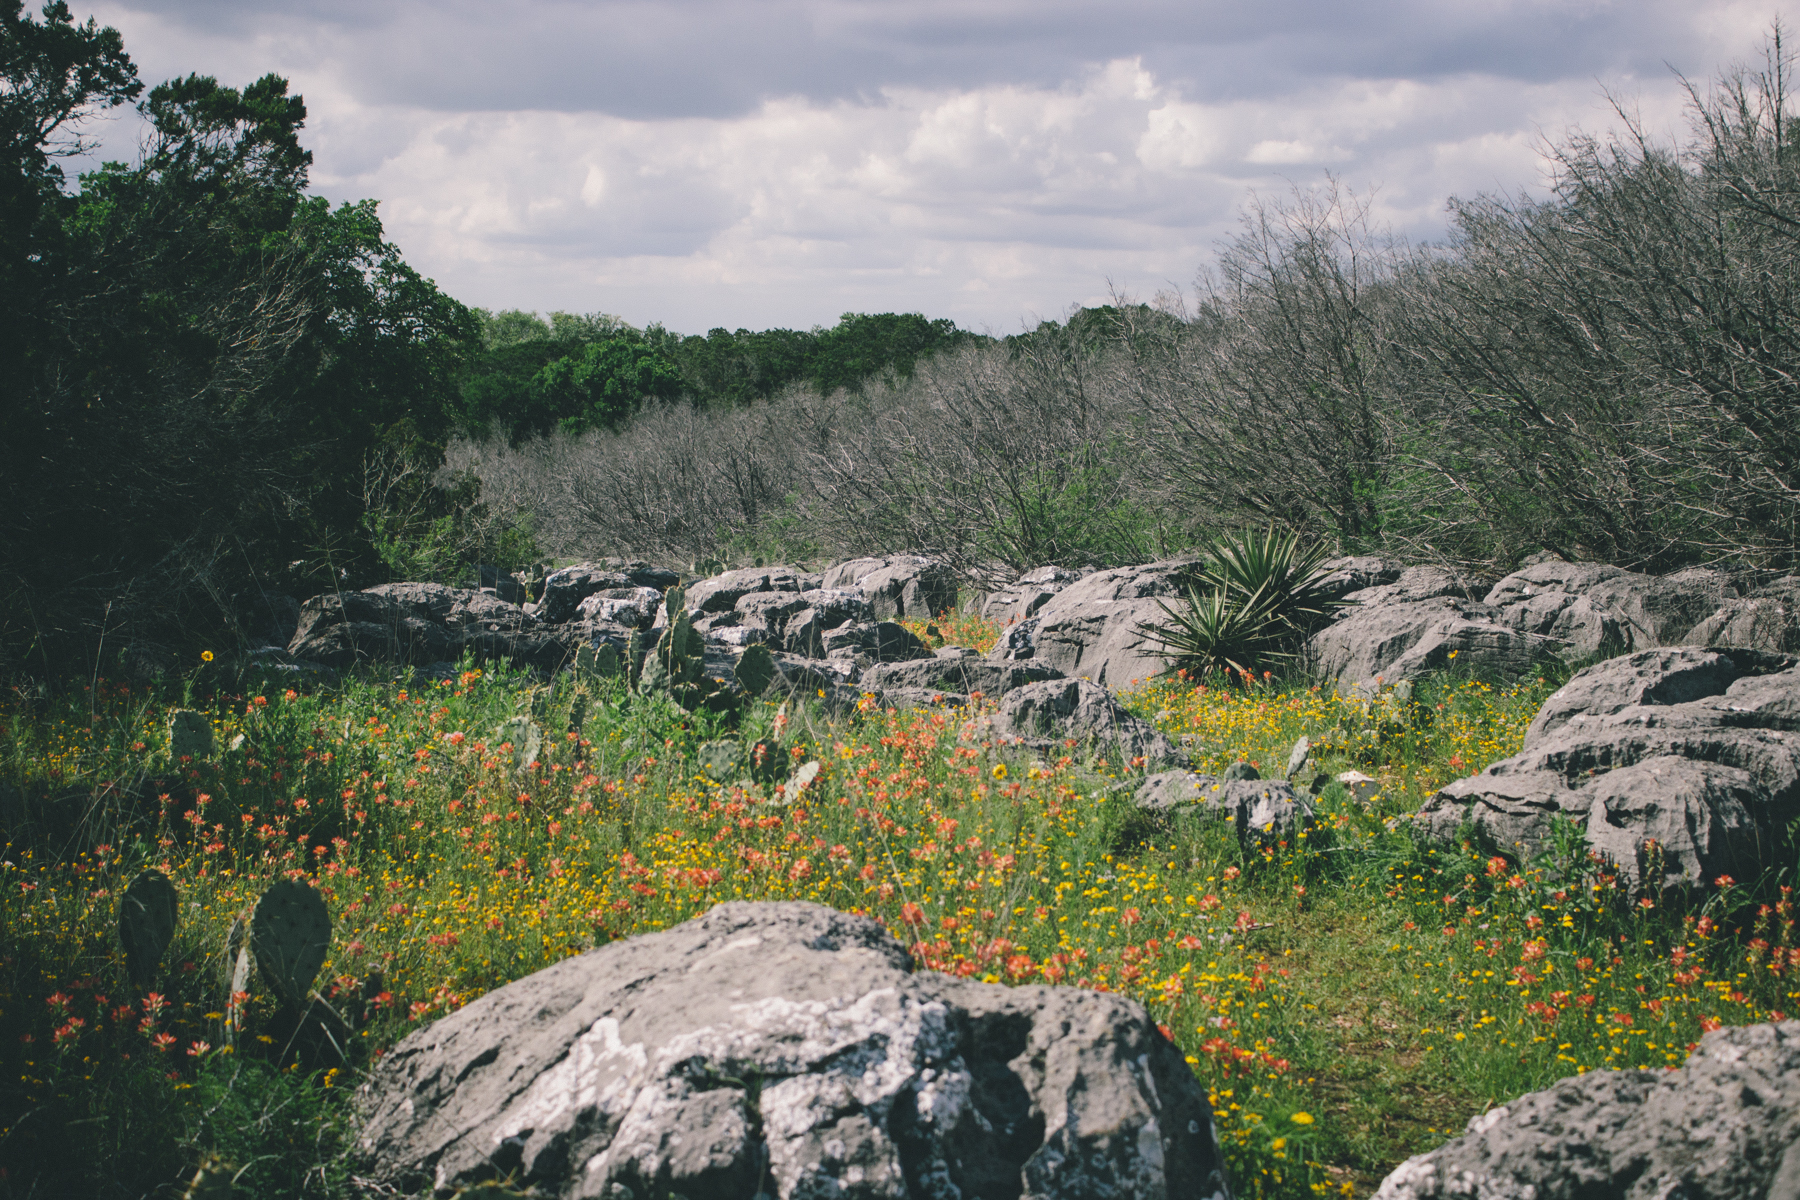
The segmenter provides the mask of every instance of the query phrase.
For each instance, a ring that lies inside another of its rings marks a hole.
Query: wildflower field
[[[1405,699],[1349,700],[1311,686],[1150,684],[1123,699],[1188,746],[1201,770],[1246,760],[1278,776],[1297,737],[1309,737],[1318,770],[1359,769],[1376,781],[1361,797],[1327,785],[1314,827],[1289,843],[1184,816],[1155,821],[1130,802],[1144,768],[1071,743],[1041,758],[994,737],[984,708],[857,712],[832,720],[804,706],[757,705],[736,726],[600,680],[553,684],[472,662],[446,681],[371,672],[304,691],[209,660],[184,682],[151,692],[104,682],[56,695],[17,688],[0,702],[0,812],[7,838],[0,875],[0,1197],[172,1194],[202,1166],[256,1197],[353,1195],[345,1101],[359,1076],[399,1037],[497,986],[605,942],[676,924],[725,899],[802,899],[873,915],[912,948],[920,967],[1004,984],[1041,983],[1122,991],[1144,1002],[1211,1092],[1235,1187],[1244,1196],[1364,1195],[1400,1160],[1454,1135],[1472,1114],[1577,1071],[1677,1065],[1704,1029],[1776,1018],[1800,1005],[1789,878],[1722,880],[1686,909],[1636,902],[1577,848],[1525,863],[1471,846],[1432,849],[1414,841],[1405,818],[1432,789],[1512,752],[1554,681],[1428,680]],[[331,955],[316,985],[355,1031],[349,1067],[306,1070],[262,990],[232,997],[225,942],[235,916],[278,878],[311,880],[333,919]],[[147,866],[165,871],[181,893],[180,926],[153,988],[132,987],[118,946],[119,891]],[[699,747],[723,739],[780,743],[791,760],[784,783],[707,775]],[[211,718],[214,752],[170,760],[167,713],[179,705]],[[521,715],[545,732],[535,761],[499,733]],[[977,625],[936,634],[981,640]]]

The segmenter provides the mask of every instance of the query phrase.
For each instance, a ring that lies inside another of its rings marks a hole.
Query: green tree
[[[151,130],[137,164],[110,163],[68,192],[50,160],[68,144],[56,130],[135,91],[116,33],[76,26],[54,5],[41,25],[15,16],[5,23],[9,105],[19,94],[64,94],[64,122],[25,124],[9,108],[8,195],[35,181],[34,203],[6,208],[7,268],[5,336],[18,351],[0,384],[0,597],[0,652],[15,663],[28,652],[52,667],[60,651],[90,656],[96,638],[205,636],[233,614],[237,595],[258,587],[306,586],[277,574],[309,546],[335,547],[333,567],[378,570],[359,512],[363,457],[380,445],[428,446],[447,435],[455,373],[479,330],[473,315],[409,269],[383,235],[373,202],[333,207],[305,193],[310,155],[299,143],[306,107],[275,75],[238,90],[192,75],[155,88],[139,107]],[[65,42],[78,30],[87,61],[64,70],[63,93],[33,76],[47,55],[32,52],[51,31]],[[95,79],[85,109],[65,97]]]
[[[672,399],[681,392],[681,369],[665,356],[633,339],[612,338],[585,346],[578,355],[565,356],[546,365],[531,381],[538,419],[555,420],[566,432],[579,433],[594,428],[614,428],[648,399]]]

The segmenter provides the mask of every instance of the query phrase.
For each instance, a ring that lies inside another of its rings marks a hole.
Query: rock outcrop
[[[1180,577],[1193,561],[1182,559],[1096,572],[1053,593],[1026,622],[1035,622],[1026,637],[1017,625],[1006,631],[989,656],[998,661],[1032,660],[1072,678],[1084,678],[1119,690],[1166,670],[1166,659],[1146,653],[1140,626],[1168,619],[1159,602],[1172,603],[1182,592]]]
[[[866,690],[884,696],[903,696],[910,699],[941,694],[957,702],[965,702],[976,692],[992,699],[1029,684],[1060,678],[1059,673],[1041,664],[990,661],[965,648],[949,646],[932,657],[916,661],[873,666],[863,672],[860,683]]]
[[[1800,641],[1792,590],[1775,585],[1740,598],[1735,578],[1721,571],[1690,569],[1658,577],[1601,564],[1551,560],[1529,565],[1482,590],[1478,582],[1434,566],[1406,567],[1380,559],[1346,559],[1337,564],[1348,607],[1309,640],[1308,656],[1314,671],[1335,681],[1341,690],[1416,678],[1452,665],[1518,675],[1549,655],[1576,661],[1680,644],[1718,644],[1780,651],[1791,640]]]
[[[1297,794],[1288,780],[1224,779],[1183,770],[1170,770],[1148,776],[1135,792],[1134,801],[1141,810],[1163,818],[1189,812],[1232,823],[1240,842],[1247,849],[1281,840],[1291,840],[1312,823],[1314,809],[1310,799]]]
[[[856,588],[867,597],[876,617],[883,620],[929,619],[956,607],[959,580],[954,570],[946,564],[933,559],[910,555],[854,559],[834,565],[824,572],[820,586],[827,588]]]
[[[1675,1196],[1688,1200],[1756,1200],[1800,1196],[1800,1020],[1719,1030],[1705,1035],[1680,1071],[1597,1071],[1568,1079],[1472,1118],[1463,1136],[1402,1164],[1381,1183],[1375,1200],[1646,1200]]]
[[[579,564],[553,571],[546,575],[537,613],[540,618],[551,623],[561,623],[575,618],[580,603],[595,593],[617,589],[649,588],[661,593],[678,582],[679,577],[673,572],[641,562],[626,562],[618,560],[603,560],[596,562]]]
[[[1057,679],[1021,686],[1005,693],[993,721],[997,732],[1047,749],[1063,742],[1090,743],[1100,753],[1124,765],[1137,758],[1158,763],[1185,761],[1185,753],[1167,736],[1121,706],[1108,689],[1086,680]]]
[[[1747,879],[1768,864],[1786,824],[1800,814],[1800,659],[1754,651],[1680,647],[1639,652],[1584,669],[1545,702],[1530,726],[1520,753],[1441,790],[1422,805],[1416,819],[1429,834],[1448,841],[1466,825],[1493,847],[1526,859],[1552,845],[1551,822],[1561,816],[1583,830],[1588,848],[1617,864],[1623,879],[1648,893],[1697,886],[1724,873]]]
[[[451,588],[430,583],[395,583],[356,592],[329,593],[309,599],[301,608],[299,623],[288,650],[294,657],[340,668],[362,661],[398,661],[420,666],[456,658],[466,652],[482,657],[504,657],[547,670],[556,669],[569,655],[569,647],[553,628],[520,607],[476,590]]]
[[[543,1197],[681,1196],[694,1200],[1020,1196],[1097,1200],[1229,1197],[1205,1090],[1139,1004],[1124,998],[1068,988],[1004,987],[913,970],[906,949],[872,921],[811,904],[735,902],[669,930],[601,947],[499,989],[399,1042],[380,1062],[359,1098],[364,1120],[358,1146],[371,1176],[403,1191],[451,1189],[505,1173]]]

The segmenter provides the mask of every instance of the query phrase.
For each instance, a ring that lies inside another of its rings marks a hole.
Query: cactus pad
[[[542,742],[541,732],[538,727],[529,717],[521,716],[510,719],[496,727],[492,736],[495,744],[508,744],[512,745],[511,758],[512,768],[516,771],[525,769],[536,763],[540,753]]]
[[[779,675],[772,655],[766,646],[759,643],[748,647],[733,669],[733,675],[746,696],[754,698],[763,695]]]
[[[785,777],[789,761],[789,753],[778,743],[769,739],[758,740],[749,750],[749,770],[752,780],[759,784],[772,784]]]
[[[205,714],[189,709],[175,709],[170,712],[168,720],[169,752],[171,761],[178,764],[185,758],[198,762],[210,758],[214,751],[214,736],[212,724]]]
[[[621,673],[621,662],[617,651],[609,642],[596,645],[584,645],[577,650],[574,660],[574,670],[577,678],[611,678]]]
[[[303,1006],[312,983],[327,956],[332,928],[325,903],[317,891],[299,880],[281,880],[272,885],[258,901],[250,924],[250,946],[263,978],[283,1003],[296,1008]]]
[[[159,870],[146,870],[137,876],[122,895],[119,906],[119,933],[125,952],[128,973],[138,987],[147,988],[154,980],[159,961],[172,940],[179,917],[179,895],[171,881]]]
[[[740,770],[742,751],[738,744],[731,741],[712,741],[700,746],[698,752],[698,768],[707,778],[715,782],[726,781]]]

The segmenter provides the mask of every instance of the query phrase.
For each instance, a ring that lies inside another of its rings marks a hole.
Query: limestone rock
[[[1036,568],[1023,574],[1011,584],[987,596],[982,603],[981,616],[1004,625],[1032,617],[1052,597],[1080,579],[1083,573],[1073,569],[1053,565]]]
[[[1072,678],[1085,678],[1118,690],[1164,671],[1168,663],[1162,657],[1143,653],[1144,642],[1139,625],[1167,620],[1157,601],[1172,602],[1181,592],[1180,579],[1194,561],[1182,559],[1096,572],[1054,594],[1030,620],[1037,622],[1030,635],[1030,653],[1022,653],[1014,637],[1004,636],[989,655],[997,661],[1029,657]]]
[[[564,1198],[680,1194],[692,1200],[822,1197],[1018,1196],[1140,1200],[1229,1196],[1204,1089],[1136,1001],[1069,988],[1003,987],[913,970],[907,951],[873,921],[810,904],[734,902],[676,927],[592,950],[492,992],[402,1041],[382,1059],[359,1096],[363,1169],[388,1187],[448,1191],[505,1172],[540,1195]]]
[[[955,609],[959,579],[950,565],[934,559],[913,555],[893,555],[849,560],[830,567],[823,574],[820,586],[827,588],[856,588],[863,592],[878,619],[889,620],[930,618]]]
[[[1140,785],[1133,799],[1138,807],[1152,814],[1171,815],[1189,807],[1234,824],[1240,842],[1249,848],[1259,844],[1293,838],[1311,823],[1314,811],[1311,802],[1297,795],[1287,780],[1223,779],[1182,770],[1173,770],[1151,775]]]
[[[1562,816],[1584,831],[1588,846],[1616,863],[1622,879],[1646,893],[1698,887],[1724,873],[1748,879],[1766,866],[1785,824],[1800,815],[1800,664],[1790,656],[1683,647],[1645,651],[1587,667],[1544,703],[1529,729],[1521,752],[1440,790],[1422,806],[1416,818],[1430,834],[1448,841],[1467,822],[1491,846],[1526,859],[1550,846],[1552,819]]]
[[[994,724],[1000,732],[1035,741],[1066,739],[1093,743],[1099,752],[1124,762],[1140,757],[1159,762],[1179,761],[1185,757],[1176,744],[1153,726],[1123,708],[1106,688],[1086,680],[1058,679],[1021,686],[1004,694]]]
[[[322,594],[306,601],[289,652],[296,657],[339,668],[370,660],[405,662],[421,666],[471,652],[482,658],[507,658],[542,669],[554,670],[571,652],[557,631],[520,607],[471,589],[457,589],[429,583],[394,583],[355,592]]]
[[[997,697],[1024,685],[1060,678],[1059,673],[1041,664],[1019,664],[991,661],[978,657],[948,658],[936,656],[923,660],[874,666],[864,672],[861,682],[866,689],[887,694],[899,689],[928,690],[964,694],[980,692],[989,697]]]
[[[674,572],[640,562],[605,559],[560,569],[546,574],[537,614],[548,623],[560,623],[573,619],[582,600],[597,592],[610,589],[645,587],[662,593],[680,581]]]
[[[1443,596],[1430,599],[1357,605],[1311,637],[1306,651],[1309,664],[1317,674],[1335,681],[1340,691],[1367,686],[1378,679],[1390,684],[1444,669],[1456,661],[1521,674],[1551,648],[1548,639],[1504,625],[1490,607],[1479,603]]]
[[[1375,1200],[1646,1200],[1672,1196],[1690,1200],[1747,1200],[1800,1195],[1800,1020],[1717,1030],[1704,1036],[1681,1070],[1673,1071],[1597,1071],[1567,1079],[1471,1119],[1463,1135],[1428,1153],[1405,1161],[1381,1183]]]
[[[693,583],[686,590],[686,608],[693,615],[733,610],[742,597],[755,593],[778,592],[800,592],[819,586],[818,576],[783,566],[731,570]]]

